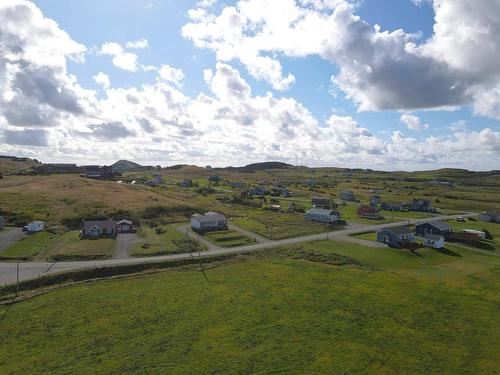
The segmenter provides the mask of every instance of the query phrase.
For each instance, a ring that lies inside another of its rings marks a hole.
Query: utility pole
[[[18,294],[19,290],[19,261],[17,261],[17,265],[16,270],[17,268],[16,277],[16,294]]]

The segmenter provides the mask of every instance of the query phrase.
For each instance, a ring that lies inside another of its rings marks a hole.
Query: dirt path
[[[117,242],[115,250],[113,257],[115,259],[122,259],[130,257],[130,248],[141,239],[134,233],[123,233],[118,235],[116,240]]]

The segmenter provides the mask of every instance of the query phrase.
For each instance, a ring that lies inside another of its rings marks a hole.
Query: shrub
[[[492,240],[493,240],[493,236],[490,231],[484,228],[482,230],[485,234],[485,239]]]
[[[159,227],[158,226],[155,230],[155,232],[158,236],[159,235],[166,232],[165,231],[163,228]]]

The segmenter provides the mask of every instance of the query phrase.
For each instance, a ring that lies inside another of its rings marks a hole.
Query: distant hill
[[[229,169],[237,171],[248,172],[265,170],[274,169],[285,169],[294,167],[294,166],[286,163],[273,161],[275,162],[265,162],[248,164],[248,165],[241,167],[228,167],[224,169]]]
[[[0,173],[4,174],[8,174],[15,173],[22,171],[29,171],[34,166],[42,164],[35,159],[33,159],[22,157],[8,156],[4,155],[0,155]]]
[[[143,168],[143,166],[135,162],[130,161],[126,160],[120,160],[111,165],[111,166],[114,171],[118,171],[121,172],[126,171]]]

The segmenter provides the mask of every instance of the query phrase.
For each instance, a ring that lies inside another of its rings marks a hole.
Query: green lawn
[[[222,247],[232,247],[250,244],[255,243],[255,239],[246,236],[234,230],[226,230],[222,231],[209,232],[204,235],[205,238],[216,245]]]
[[[186,236],[185,234],[178,231],[177,228],[181,226],[185,226],[187,224],[177,223],[161,225],[157,226],[165,232],[158,234],[156,232],[156,228],[151,228],[144,224],[139,230],[137,234],[141,237],[141,241],[133,245],[130,253],[134,256],[148,256],[188,252],[190,250],[185,248],[183,240]]]
[[[75,230],[73,231],[67,232],[63,235],[55,242],[38,256],[41,257],[54,260],[59,259],[85,259],[90,258],[94,259],[109,258],[113,255],[116,245],[116,241],[114,238],[92,239],[80,239],[79,231]]]
[[[377,240],[375,232],[369,232],[367,233],[363,233],[351,236],[353,237],[362,239],[367,240],[375,241]]]
[[[484,256],[457,249],[457,257],[428,249],[419,256],[391,249],[369,249],[350,244],[322,241],[274,251],[204,269],[208,282],[196,268],[69,286],[14,305],[0,324],[0,372],[5,374],[72,373],[236,374],[491,374],[500,372],[498,339],[500,331],[497,321],[500,310],[500,260],[492,256]],[[344,254],[343,262],[351,262],[352,266],[327,265],[328,255],[337,260],[336,254]]]
[[[36,255],[44,250],[61,236],[47,231],[42,231],[27,236],[9,246],[9,247],[0,253],[0,257],[11,258],[30,258]]]
[[[277,212],[259,209],[254,209],[245,211],[245,216],[236,216],[231,219],[235,224],[243,228],[251,231],[273,240],[326,232],[329,228],[324,224],[304,220],[304,214],[300,213],[291,213]]]

